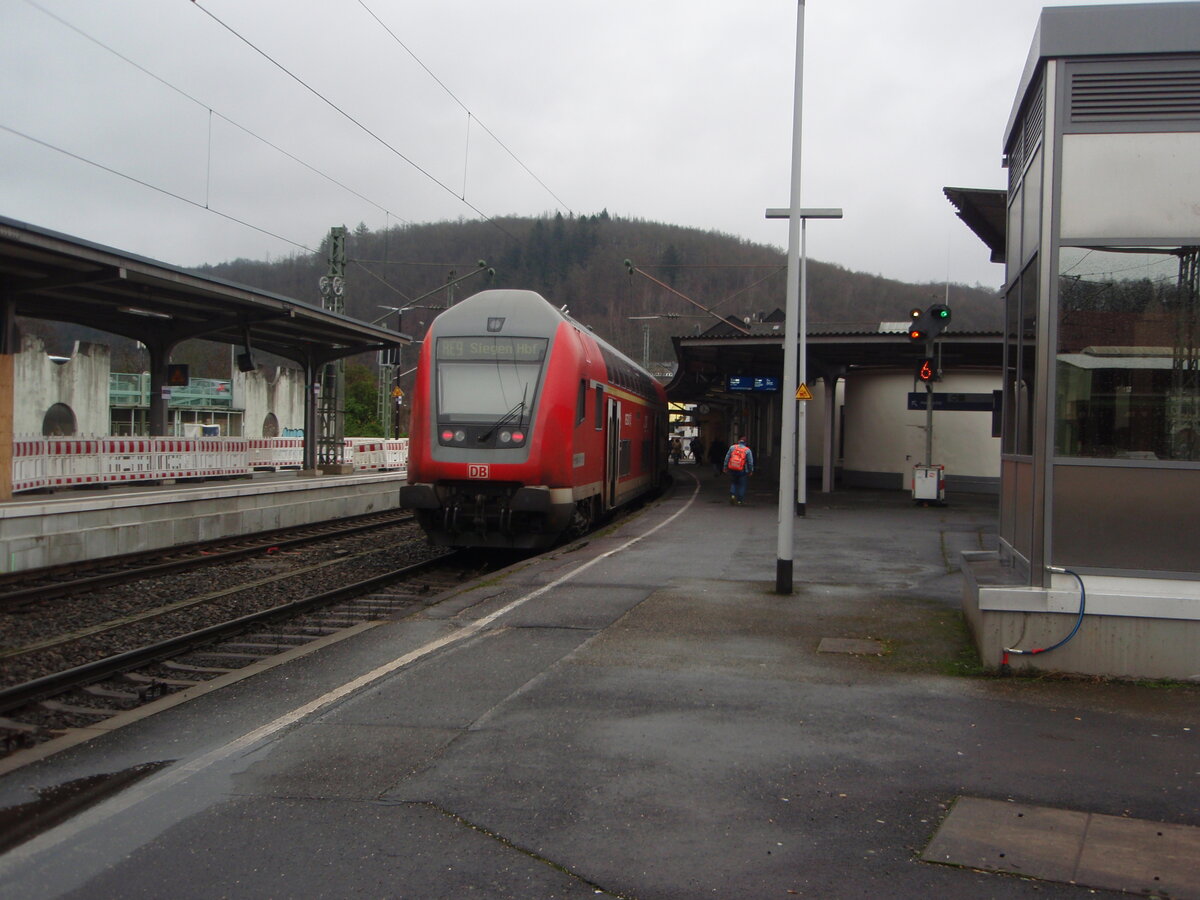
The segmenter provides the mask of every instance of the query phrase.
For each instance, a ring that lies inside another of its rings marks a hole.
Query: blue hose
[[[1067,569],[1051,567],[1050,571],[1068,574],[1074,577],[1079,585],[1080,599],[1078,614],[1075,624],[1070,633],[1056,643],[1048,647],[1026,650],[1006,648],[1004,652],[1005,656],[1003,665],[1007,665],[1007,654],[1024,655],[1035,655],[1052,651],[1061,647],[1073,638],[1080,628],[1084,617],[1086,601],[1086,591],[1081,577],[1074,571]]]

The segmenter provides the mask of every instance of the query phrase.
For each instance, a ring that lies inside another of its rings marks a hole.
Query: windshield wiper
[[[478,441],[483,442],[489,440],[495,431],[512,421],[514,417],[520,417],[518,424],[519,428],[523,423],[523,415],[525,404],[525,399],[528,388],[528,384],[526,384],[521,400],[511,409],[507,412],[485,432],[479,436]]]

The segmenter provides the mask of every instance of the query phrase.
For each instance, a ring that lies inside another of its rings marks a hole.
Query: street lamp
[[[806,269],[805,226],[808,218],[842,218],[841,209],[804,209],[801,204],[802,107],[803,89],[804,0],[798,0],[790,205],[787,209],[769,209],[767,218],[789,218],[788,276],[786,298],[779,491],[776,593],[789,594],[793,592],[794,520],[797,513],[804,515],[806,452],[804,406],[800,406],[799,451],[798,465],[794,457],[797,446],[797,370],[806,378]],[[798,466],[801,472],[798,500],[794,502]]]
[[[806,513],[807,426],[806,421],[807,405],[802,401],[797,412],[794,404],[802,399],[796,384],[797,374],[803,385],[807,388],[807,274],[806,227],[808,219],[839,219],[844,216],[841,208],[801,208],[798,215],[800,236],[798,259],[799,265],[798,292],[793,303],[793,288],[797,281],[792,260],[792,241],[789,241],[789,267],[786,317],[796,321],[795,331],[790,331],[785,321],[784,370],[783,393],[784,407],[782,425],[784,442],[790,439],[797,447],[795,475],[796,514],[803,517]],[[792,218],[789,209],[769,208],[766,212],[766,218]],[[783,477],[781,469],[781,517],[784,502]],[[788,406],[788,396],[795,398]]]

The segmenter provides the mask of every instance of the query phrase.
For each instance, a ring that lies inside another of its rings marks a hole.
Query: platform
[[[18,494],[13,500],[0,503],[0,570],[21,571],[57,564],[170,547],[180,544],[301,525],[395,508],[404,472],[365,472],[334,476],[288,470],[277,472],[260,472],[232,479],[65,489],[55,493]]]
[[[0,881],[14,897],[246,897],[595,898],[940,897],[1077,898],[1084,888],[1054,880],[1079,867],[1046,865],[1022,878],[982,870],[973,856],[953,866],[921,859],[953,807],[966,797],[1172,825],[1171,830],[1200,826],[1197,690],[1068,681],[1002,680],[978,676],[959,608],[961,551],[987,549],[995,539],[995,498],[949,495],[947,507],[921,508],[902,492],[809,493],[806,517],[796,521],[795,594],[774,594],[777,513],[773,485],[754,479],[746,506],[729,507],[726,483],[702,467],[682,466],[671,494],[620,524],[536,561],[496,573],[408,618],[387,622],[319,651],[0,777],[0,807],[31,801],[41,789],[155,762],[167,766],[0,858]],[[1198,896],[1197,865],[1158,857],[1151,844],[1127,889],[1148,890],[1165,875],[1173,896]]]

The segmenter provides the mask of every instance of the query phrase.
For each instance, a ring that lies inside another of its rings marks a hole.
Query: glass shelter
[[[1006,132],[1007,197],[1004,384],[999,559],[1007,589],[977,584],[969,613],[986,659],[1033,624],[1051,636],[1074,611],[1071,579],[1054,569],[1065,568],[1087,579],[1089,614],[1076,648],[1064,648],[1040,667],[1124,675],[1190,676],[1200,671],[1200,543],[1200,182],[1200,2],[1047,8],[1041,16]],[[1095,656],[1106,640],[1116,656],[1102,662]]]

